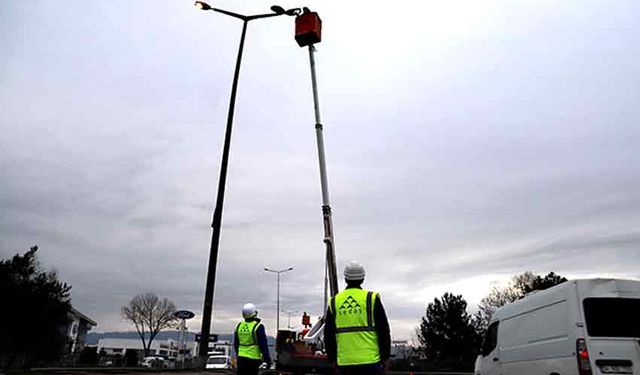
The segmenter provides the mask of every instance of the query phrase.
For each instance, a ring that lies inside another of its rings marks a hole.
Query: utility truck
[[[507,304],[496,311],[488,328],[475,368],[475,375],[581,375],[626,374],[640,375],[640,281],[613,279],[587,279],[568,281],[543,291],[534,292],[517,301]]]

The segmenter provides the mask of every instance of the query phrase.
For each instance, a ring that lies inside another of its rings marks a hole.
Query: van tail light
[[[592,372],[589,355],[585,339],[581,338],[577,340],[576,349],[577,360],[579,373],[581,375],[592,375]]]

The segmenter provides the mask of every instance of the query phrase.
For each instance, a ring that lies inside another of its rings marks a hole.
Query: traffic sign
[[[219,337],[218,334],[210,334],[209,337],[209,342],[217,342]],[[202,341],[202,337],[201,333],[197,333],[195,336],[195,340],[196,342],[200,342]]]
[[[192,312],[187,310],[179,310],[174,312],[173,316],[180,319],[185,319],[185,320],[193,318],[196,315]]]

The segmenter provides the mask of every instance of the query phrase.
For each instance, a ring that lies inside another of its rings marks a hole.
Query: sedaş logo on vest
[[[339,314],[344,315],[360,314],[362,312],[361,307],[355,299],[350,296],[348,296],[348,297],[342,304],[339,309]]]

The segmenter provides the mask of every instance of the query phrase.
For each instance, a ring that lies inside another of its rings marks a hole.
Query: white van
[[[546,290],[532,293],[522,299],[499,308],[493,316],[476,363],[475,375],[580,375],[625,374],[640,375],[640,281],[609,279],[586,279],[566,282]]]

